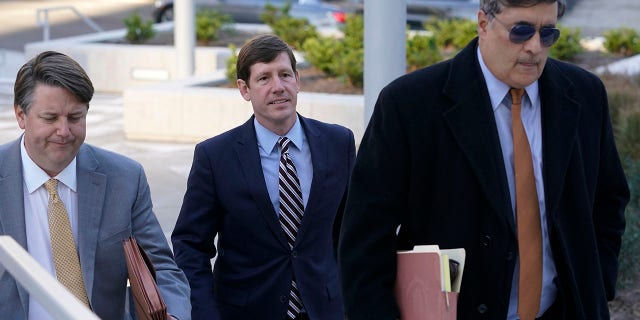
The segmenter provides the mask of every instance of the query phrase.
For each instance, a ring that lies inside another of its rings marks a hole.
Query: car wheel
[[[160,23],[161,22],[165,22],[172,21],[174,20],[174,16],[173,5],[169,5],[163,9],[157,17],[156,22]]]

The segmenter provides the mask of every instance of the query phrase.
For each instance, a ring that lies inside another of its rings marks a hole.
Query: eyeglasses
[[[538,30],[533,26],[529,24],[525,23],[517,23],[513,25],[510,29],[493,14],[490,15],[502,26],[509,31],[509,38],[512,43],[519,44],[523,43],[527,41],[532,38],[537,31],[539,32],[541,44],[546,47],[552,46],[558,39],[560,35],[560,30],[554,27],[542,27]]]

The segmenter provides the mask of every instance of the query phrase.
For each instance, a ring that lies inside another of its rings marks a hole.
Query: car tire
[[[156,23],[166,22],[175,20],[174,19],[174,13],[173,6],[172,4],[163,8],[156,17]]]

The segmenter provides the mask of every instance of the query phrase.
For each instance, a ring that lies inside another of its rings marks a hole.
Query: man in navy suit
[[[252,103],[254,114],[246,123],[197,145],[182,207],[172,237],[177,264],[185,271],[191,287],[192,315],[194,319],[342,319],[344,315],[335,248],[350,175],[355,156],[354,133],[342,126],[327,124],[297,114],[296,105],[300,82],[293,53],[288,45],[274,35],[261,35],[250,40],[240,50],[237,63],[237,84],[243,98]],[[288,151],[297,172],[304,210],[295,240],[291,243],[279,220],[283,215],[281,211],[278,173],[281,151],[278,141],[283,136],[290,140]],[[292,283],[296,283],[297,299],[292,298]],[[215,266],[212,273],[211,260],[215,256]]]
[[[395,319],[400,316],[393,293],[396,270],[396,251],[422,244],[437,244],[442,248],[464,248],[467,255],[457,309],[458,319],[609,319],[607,301],[614,298],[621,237],[625,229],[624,209],[629,199],[629,192],[614,141],[605,88],[596,76],[573,65],[547,58],[550,46],[559,38],[555,26],[565,7],[563,0],[481,0],[478,15],[478,37],[452,59],[401,77],[382,90],[359,150],[352,178],[342,227],[339,254],[347,314],[351,320]],[[511,102],[507,95],[511,88],[524,89],[521,111],[523,125],[530,145],[533,191],[522,196],[537,197],[537,213],[540,253],[534,263],[541,265],[540,289],[521,305],[537,301],[526,317],[518,302],[520,253],[517,230],[530,224],[518,226],[516,202]]]

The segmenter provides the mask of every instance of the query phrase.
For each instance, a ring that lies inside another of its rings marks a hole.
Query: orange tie
[[[532,156],[526,133],[521,118],[521,99],[524,93],[524,89],[517,89],[511,88],[510,92],[512,99],[512,121],[516,194],[516,206],[518,245],[520,264],[518,290],[518,313],[521,320],[531,320],[535,319],[539,310],[542,282],[542,241],[539,206],[532,161]]]

